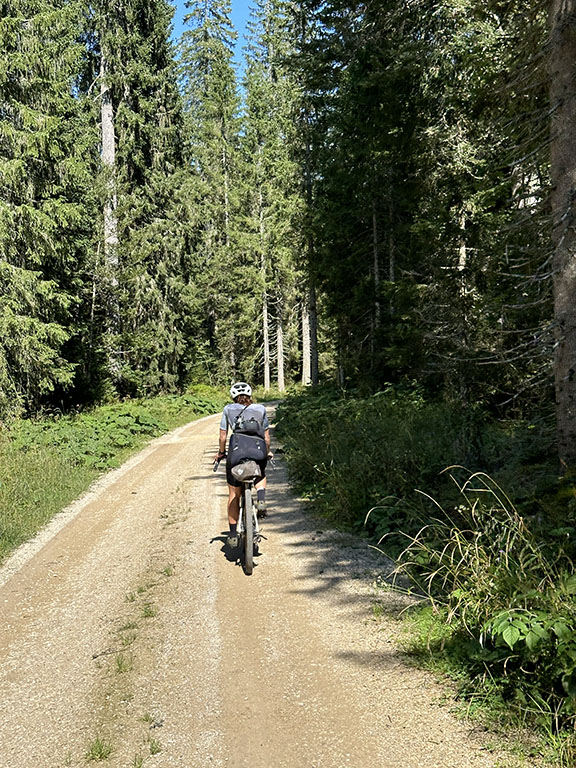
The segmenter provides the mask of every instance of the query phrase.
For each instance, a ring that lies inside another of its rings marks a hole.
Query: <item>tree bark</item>
[[[116,269],[118,265],[117,247],[118,243],[116,208],[117,202],[115,183],[115,149],[114,110],[110,90],[106,80],[107,74],[107,64],[104,52],[102,52],[100,73],[101,103],[101,121],[102,163],[108,175],[107,192],[104,208],[104,254],[106,266],[111,270],[113,283],[116,283]]]
[[[222,162],[224,185],[224,201],[225,235],[225,244],[228,248],[230,244],[230,222],[229,199],[229,183],[228,160],[225,146],[222,151]]]
[[[120,363],[117,345],[114,339],[120,331],[120,314],[117,291],[118,285],[118,240],[116,174],[116,158],[114,116],[114,109],[109,85],[107,81],[107,58],[102,49],[100,67],[101,133],[101,158],[106,176],[106,195],[103,208],[103,247],[105,270],[104,303],[105,301],[107,334],[106,347],[107,367],[114,381],[118,381],[120,377]]]
[[[317,385],[319,381],[318,339],[317,305],[315,285],[311,283],[309,293],[309,317],[310,339],[310,377],[312,385]]]
[[[277,384],[279,392],[285,392],[285,385],[284,336],[283,322],[281,316],[277,322]]]
[[[261,260],[261,273],[263,289],[262,298],[262,312],[263,334],[264,356],[264,387],[265,391],[269,391],[271,384],[270,355],[269,324],[266,282],[267,278],[266,261],[266,252],[263,201],[262,187],[260,185],[259,194],[259,229]]]
[[[312,383],[311,366],[311,348],[310,325],[310,321],[309,304],[306,298],[302,305],[302,385],[307,386]]]
[[[576,467],[576,220],[575,211],[576,189],[576,0],[550,0],[550,91],[552,118],[551,131],[552,235],[555,251],[553,261],[553,285],[555,332],[554,371],[557,420],[558,452],[563,471]]]
[[[388,225],[389,229],[388,236],[388,278],[390,283],[393,284],[396,278],[396,252],[394,234],[394,208],[392,200],[393,190],[391,185],[389,192],[390,198],[388,208]],[[395,310],[394,293],[391,289],[390,296],[389,311],[392,318],[395,314]]]
[[[458,250],[458,269],[461,273],[466,269],[467,263],[467,250],[465,234],[466,224],[466,218],[464,213],[461,213],[459,219],[459,225],[461,234],[460,236]],[[465,282],[462,280],[463,290],[465,290]]]
[[[308,276],[308,296],[305,300],[306,324],[308,333],[304,334],[304,314],[303,318],[303,337],[306,342],[303,346],[304,361],[303,370],[303,383],[314,385],[318,384],[319,374],[317,332],[317,315],[316,292],[312,275],[312,266],[314,255],[314,241],[309,230],[307,242]],[[309,213],[313,208],[312,167],[312,147],[310,137],[310,117],[308,109],[305,109],[304,114],[306,142],[306,149],[304,173],[306,201]]]
[[[268,313],[267,294],[265,290],[262,299],[262,317],[263,329],[264,351],[264,387],[265,391],[270,390],[271,383],[270,360],[269,322]]]
[[[379,298],[380,290],[380,254],[378,228],[376,209],[375,203],[373,201],[372,210],[373,251],[373,266],[374,288],[375,297],[374,310],[374,328],[377,329],[381,326],[381,307]]]

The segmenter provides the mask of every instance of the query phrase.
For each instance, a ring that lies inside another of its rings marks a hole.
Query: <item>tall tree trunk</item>
[[[460,234],[458,250],[458,269],[461,273],[466,269],[467,263],[467,250],[465,233],[466,227],[466,215],[462,212],[459,218],[459,222]],[[465,280],[463,277],[462,280],[461,290],[466,293],[466,287]]]
[[[301,324],[302,328],[302,384],[306,386],[312,384],[311,361],[311,346],[310,323],[310,310],[308,300],[304,299],[302,306],[302,320]]]
[[[373,244],[373,272],[375,297],[374,312],[374,328],[377,329],[381,326],[381,307],[379,298],[380,290],[380,252],[376,206],[374,201],[372,207],[372,222]]]
[[[261,256],[261,273],[263,289],[262,298],[262,312],[263,334],[264,356],[264,387],[265,391],[269,391],[271,384],[270,355],[269,322],[266,283],[267,278],[266,261],[266,253],[262,188],[260,185],[259,194],[259,229]]]
[[[284,333],[282,317],[279,317],[277,323],[277,384],[279,392],[285,392],[285,368],[284,337]]]
[[[388,226],[389,230],[388,235],[388,279],[391,284],[395,283],[396,267],[396,252],[394,234],[394,206],[392,201],[393,199],[393,189],[391,185],[389,192],[390,196],[388,208]],[[389,308],[391,317],[393,317],[395,313],[394,293],[391,289],[390,296],[390,301]]]
[[[551,132],[552,236],[555,248],[553,263],[553,285],[555,330],[556,340],[554,358],[554,368],[559,458],[564,469],[576,467],[576,220],[575,212],[576,194],[576,0],[550,0],[550,28],[551,34],[550,71],[550,90],[552,118]]]
[[[270,357],[269,323],[267,297],[266,291],[264,290],[262,300],[262,317],[263,329],[264,351],[264,390],[269,391],[271,384]]]
[[[310,284],[306,295],[303,300],[302,309],[302,382],[305,386],[310,384],[314,385],[318,384],[319,377],[318,354],[317,325],[316,294],[314,285]]]
[[[226,149],[225,146],[222,151],[222,160],[224,184],[224,206],[225,228],[225,243],[227,247],[230,245],[230,221],[229,198],[229,183],[228,160]]]
[[[311,283],[309,293],[309,317],[310,339],[310,376],[312,385],[317,385],[319,381],[318,341],[318,331],[317,312],[316,291],[313,283]]]
[[[317,315],[316,292],[312,274],[312,266],[314,255],[314,242],[310,229],[307,240],[308,278],[308,295],[305,304],[307,334],[304,334],[304,314],[303,318],[303,336],[304,342],[303,346],[304,360],[303,371],[303,382],[306,377],[305,383],[318,384],[318,370]],[[312,213],[313,205],[312,172],[312,149],[310,137],[310,115],[306,108],[304,116],[306,127],[306,155],[304,171],[306,198],[308,212]],[[307,348],[308,354],[304,353]]]
[[[104,50],[102,50],[100,68],[101,126],[101,159],[107,178],[106,195],[103,208],[103,246],[106,277],[105,300],[106,304],[107,342],[107,366],[114,380],[118,380],[120,376],[120,367],[118,351],[112,339],[119,332],[120,320],[117,291],[118,281],[118,240],[116,178],[116,162],[114,116],[114,109],[110,89],[107,80],[107,62]]]
[[[118,242],[116,208],[117,202],[115,184],[115,149],[114,110],[110,90],[107,81],[107,64],[104,52],[102,52],[100,74],[101,86],[101,123],[102,163],[108,175],[107,192],[104,207],[104,254],[106,266],[111,270],[112,280],[116,281],[116,270],[118,263],[117,246]]]

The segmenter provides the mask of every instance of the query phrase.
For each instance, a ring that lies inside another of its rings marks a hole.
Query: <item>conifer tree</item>
[[[251,214],[246,220],[246,228],[251,235],[246,244],[260,269],[261,313],[263,348],[263,378],[265,388],[269,388],[271,381],[271,360],[275,356],[277,385],[281,392],[285,387],[286,373],[285,324],[290,316],[295,293],[296,267],[295,245],[298,240],[295,230],[300,201],[296,164],[291,156],[291,145],[295,137],[293,120],[297,94],[294,82],[287,67],[287,60],[293,45],[289,35],[287,4],[281,0],[260,0],[255,7],[249,27],[249,44],[246,55],[244,131],[242,145],[245,158],[244,187],[246,191],[246,208]],[[276,342],[275,355],[271,350],[271,338]]]
[[[238,156],[239,104],[233,60],[233,53],[236,34],[230,21],[230,4],[228,0],[191,0],[186,6],[189,12],[185,18],[187,26],[180,43],[180,72],[186,112],[186,134],[189,143],[190,195],[195,199],[196,251],[201,270],[197,276],[198,289],[203,298],[204,334],[209,346],[212,372],[225,379],[250,375],[256,360],[252,330],[255,311],[252,287],[255,281],[254,272],[239,248],[239,160]]]
[[[82,23],[82,4],[55,0],[13,1],[0,4],[0,393],[0,418],[9,407],[36,406],[44,395],[72,383],[75,366],[85,367],[90,356],[86,347],[86,318],[83,303],[87,296],[87,273],[92,242],[94,157],[87,121],[89,112],[78,88],[84,56],[79,40]]]
[[[102,0],[95,18],[101,65],[105,80],[103,84],[103,113],[113,117],[115,144],[111,149],[112,163],[104,155],[104,258],[109,277],[102,288],[113,286],[119,319],[112,326],[109,344],[117,361],[118,386],[125,393],[171,390],[182,381],[190,364],[189,328],[188,317],[193,299],[192,280],[187,264],[186,231],[184,220],[184,166],[182,140],[182,111],[178,92],[173,51],[169,38],[172,9],[166,0],[158,0],[110,5],[107,0]]]
[[[546,174],[541,133],[546,123],[534,124],[545,113],[544,77],[531,64],[520,69],[518,51],[530,62],[529,47],[538,53],[543,39],[542,8],[533,8],[524,0],[489,9],[475,0],[361,3],[356,0],[300,0],[295,17],[301,28],[294,68],[302,87],[306,119],[301,121],[300,140],[313,183],[307,200],[309,229],[316,251],[308,270],[335,324],[337,352],[346,378],[376,385],[410,375],[451,396],[500,400],[514,398],[519,387],[545,371],[547,348],[535,346],[530,337],[534,325],[542,325],[546,310],[546,284],[536,276],[545,250],[545,225],[542,215]],[[512,370],[505,361],[517,355],[518,346],[527,352]],[[513,51],[508,44],[511,37],[518,42]]]

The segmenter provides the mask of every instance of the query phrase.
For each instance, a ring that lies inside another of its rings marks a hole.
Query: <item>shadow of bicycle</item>
[[[222,544],[220,550],[227,562],[229,562],[244,569],[244,561],[243,554],[240,547],[230,547],[227,541],[229,532],[223,530],[220,534],[211,538],[209,543],[212,544],[218,542]],[[255,548],[254,553],[254,569],[258,566],[256,559],[262,554],[258,548]]]

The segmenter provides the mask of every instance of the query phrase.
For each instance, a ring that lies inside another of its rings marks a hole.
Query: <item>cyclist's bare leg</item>
[[[266,476],[259,481],[255,486],[257,493],[257,514],[259,518],[267,517],[267,512],[265,499],[266,483],[267,485]]]
[[[228,505],[228,518],[229,524],[238,524],[240,505],[240,500],[242,488],[228,485],[229,494]]]

